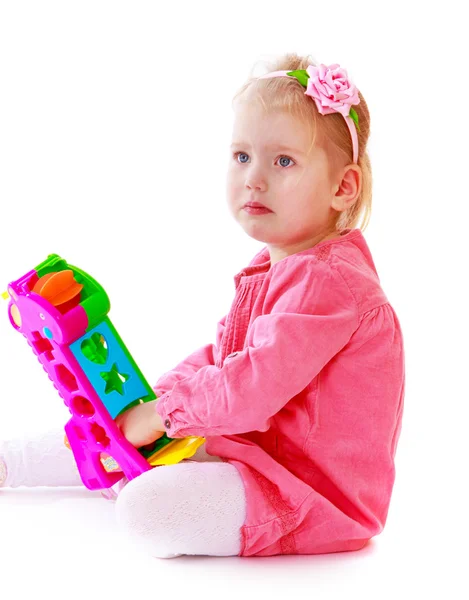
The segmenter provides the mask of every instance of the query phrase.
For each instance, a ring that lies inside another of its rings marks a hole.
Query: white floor
[[[0,490],[0,597],[24,598],[45,597],[51,600],[67,600],[75,598],[104,599],[115,593],[118,598],[139,599],[156,598],[163,593],[168,597],[189,599],[208,598],[256,598],[262,593],[270,598],[332,598],[351,599],[416,598],[437,597],[442,594],[451,599],[467,598],[467,584],[463,577],[463,561],[468,552],[459,553],[450,540],[458,537],[452,526],[445,544],[444,522],[439,518],[440,526],[430,529],[425,507],[421,511],[419,498],[409,498],[409,481],[396,486],[393,504],[385,531],[360,552],[313,556],[283,556],[263,558],[241,558],[181,557],[174,559],[155,559],[142,554],[128,543],[116,529],[112,503],[101,498],[100,494],[80,488],[48,488]],[[452,518],[448,514],[447,527]]]

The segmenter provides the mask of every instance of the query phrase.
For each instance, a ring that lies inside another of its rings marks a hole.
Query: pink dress
[[[246,268],[235,276],[235,296],[229,313],[217,323],[216,343],[203,346],[158,380],[154,390],[160,399],[156,406],[170,437],[205,436],[207,452],[235,465],[243,479],[247,504],[240,556],[266,556],[280,554],[310,554],[357,550],[382,531],[386,521],[395,477],[394,458],[401,428],[405,382],[404,341],[398,319],[382,289],[370,251],[360,229],[346,229],[341,237],[329,240],[285,258],[271,266],[267,247],[260,251]]]

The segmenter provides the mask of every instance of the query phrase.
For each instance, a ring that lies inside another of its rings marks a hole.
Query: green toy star
[[[115,391],[122,395],[123,395],[123,383],[129,379],[129,375],[120,373],[117,368],[117,364],[115,362],[109,372],[102,372],[101,376],[106,382],[105,394],[109,394],[110,392]]]

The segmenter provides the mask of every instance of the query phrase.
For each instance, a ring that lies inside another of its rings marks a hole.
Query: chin
[[[281,244],[283,240],[271,232],[263,230],[259,227],[248,227],[241,225],[246,234],[253,239],[260,242],[267,244]]]
[[[278,232],[275,232],[273,224],[264,222],[260,218],[259,220],[253,219],[244,213],[242,209],[237,215],[234,215],[237,222],[247,235],[253,239],[266,244],[282,243],[282,236],[279,236]]]
[[[246,231],[247,235],[253,239],[255,239],[255,240],[266,244],[271,242],[264,236],[256,234],[251,233],[253,232]]]

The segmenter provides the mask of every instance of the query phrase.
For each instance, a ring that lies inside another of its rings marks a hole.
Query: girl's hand
[[[150,444],[163,436],[166,430],[158,413],[155,406],[157,400],[147,402],[137,405],[126,411],[117,417],[115,421],[124,436],[134,447],[138,448]]]

